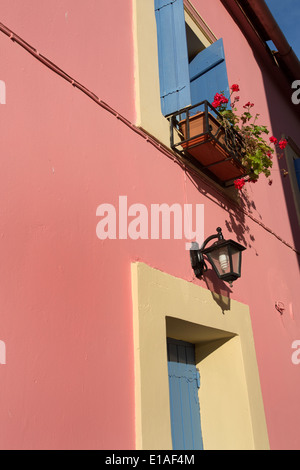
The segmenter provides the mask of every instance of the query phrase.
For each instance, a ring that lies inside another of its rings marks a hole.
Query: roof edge
[[[238,5],[240,14],[244,16],[264,43],[268,40],[272,41],[277,49],[277,51],[272,52],[279,66],[282,71],[290,81],[300,79],[300,61],[293,50],[264,0],[222,0],[223,4],[230,8]]]

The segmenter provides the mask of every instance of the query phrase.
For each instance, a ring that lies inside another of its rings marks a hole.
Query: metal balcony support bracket
[[[207,271],[207,266],[204,259],[202,252],[209,242],[214,239],[223,240],[224,238],[222,232],[222,230],[219,226],[216,230],[217,234],[212,235],[207,238],[199,248],[198,242],[193,242],[190,250],[190,254],[191,264],[195,274],[197,278],[201,279],[203,273]]]

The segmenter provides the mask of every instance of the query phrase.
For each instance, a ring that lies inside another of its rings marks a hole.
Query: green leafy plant
[[[229,136],[233,128],[241,137],[242,144],[240,149],[241,161],[247,172],[247,178],[243,178],[237,179],[234,183],[236,188],[241,190],[246,182],[256,182],[261,174],[264,174],[268,179],[271,175],[271,169],[273,165],[273,155],[277,144],[280,149],[284,149],[288,142],[284,139],[278,141],[277,137],[272,136],[267,140],[266,136],[270,133],[268,129],[265,125],[258,124],[259,114],[252,115],[252,109],[255,105],[249,101],[243,106],[244,112],[240,115],[237,114],[237,109],[236,105],[240,98],[236,94],[232,100],[233,93],[240,91],[239,85],[235,84],[231,86],[230,101],[225,97],[223,92],[216,93],[212,105],[219,113],[219,120]],[[269,185],[273,181],[269,178]],[[285,176],[287,172],[283,170]]]

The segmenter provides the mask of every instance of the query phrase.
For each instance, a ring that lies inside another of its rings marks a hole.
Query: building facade
[[[298,397],[300,386],[300,309],[299,294],[300,209],[298,163],[300,158],[299,107],[296,100],[299,65],[262,1],[140,0],[95,1],[63,0],[46,3],[38,0],[0,0],[1,12],[0,35],[1,199],[0,342],[0,449],[297,449],[300,445],[300,409]],[[170,145],[170,116],[186,107],[213,98],[214,93],[228,94],[233,83],[239,86],[239,113],[247,102],[253,103],[261,121],[278,140],[287,140],[287,147],[274,153],[271,177],[261,176],[255,184],[247,182],[241,191],[210,176],[189,156],[178,152]],[[208,262],[204,276],[197,278],[191,264],[189,249],[193,240],[201,243],[221,226],[224,236],[244,246],[241,275],[232,286],[218,278]],[[272,53],[267,41],[273,40],[278,50]],[[190,63],[197,61],[192,78]]]

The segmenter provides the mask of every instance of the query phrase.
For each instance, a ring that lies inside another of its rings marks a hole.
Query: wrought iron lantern
[[[207,272],[207,266],[204,258],[204,254],[214,269],[219,278],[228,283],[232,286],[232,282],[241,277],[241,267],[242,251],[247,248],[232,240],[225,240],[222,234],[222,230],[219,226],[216,230],[217,234],[209,236],[199,249],[199,244],[193,241],[190,253],[192,267],[197,278],[201,278],[206,270]],[[218,238],[216,242],[206,248],[208,243],[215,238]]]

